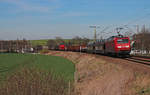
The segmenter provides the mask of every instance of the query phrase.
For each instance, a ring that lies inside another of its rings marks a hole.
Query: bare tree
[[[89,44],[87,43],[91,40],[85,37],[83,37],[82,40],[83,40],[83,44],[86,44],[84,45]]]
[[[25,51],[29,51],[31,48],[31,43],[27,40],[23,39],[25,40],[14,40],[4,41],[0,41],[0,51],[9,52],[15,52],[24,50]]]
[[[133,40],[137,41],[136,42],[135,45],[135,49],[141,50],[144,51],[145,49],[148,54],[150,50],[150,30],[145,28],[145,27],[144,25],[140,33],[136,34],[133,36]]]
[[[57,45],[64,44],[65,44],[64,40],[60,37],[56,37],[56,39],[55,37]]]
[[[74,36],[76,37],[72,38],[70,42],[69,41],[70,44],[79,45],[86,45],[90,40],[88,38],[84,37],[83,38],[78,36]]]
[[[49,49],[54,49],[57,44],[55,40],[48,40],[47,45]]]
[[[73,44],[77,44],[80,45],[81,43],[82,38],[78,36],[77,36],[73,38],[72,41]]]

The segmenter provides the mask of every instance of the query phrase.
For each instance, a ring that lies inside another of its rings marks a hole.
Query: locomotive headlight
[[[129,48],[129,45],[126,45],[128,46],[126,46],[124,47]]]
[[[121,48],[121,46],[117,46],[117,48]]]

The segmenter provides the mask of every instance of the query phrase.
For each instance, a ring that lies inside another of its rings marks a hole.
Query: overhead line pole
[[[95,29],[99,28],[99,27],[95,25],[96,26],[89,26],[90,28],[94,28],[94,42],[96,42],[97,36],[97,30]]]
[[[94,42],[96,42],[97,36],[96,29],[95,27],[94,34]]]
[[[99,31],[101,32],[97,34],[97,36],[101,35],[100,39],[101,38],[102,40],[103,36],[102,38],[102,33],[105,33],[103,32],[110,28],[109,26],[107,27],[106,27],[101,31]]]

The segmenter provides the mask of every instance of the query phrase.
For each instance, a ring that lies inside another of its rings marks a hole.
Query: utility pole
[[[139,32],[139,25],[136,25],[136,28],[138,34]]]
[[[95,27],[94,34],[94,42],[96,42],[97,36],[96,29]]]
[[[144,35],[145,31],[146,31],[145,25],[143,25],[143,31],[144,33],[142,33],[142,55],[144,51],[144,41],[145,43]]]
[[[94,42],[96,42],[97,36],[97,30],[95,29],[99,28],[99,27],[95,25],[96,26],[89,26],[90,28],[94,28]]]
[[[0,42],[0,51],[2,51],[2,49],[3,45],[2,47],[3,42],[1,40]]]

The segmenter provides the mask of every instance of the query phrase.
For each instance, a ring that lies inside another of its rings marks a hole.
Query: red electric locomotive
[[[130,41],[129,37],[124,37],[120,35],[116,36],[113,36],[107,39],[96,40],[95,42],[89,42],[89,44],[87,46],[87,52],[92,53],[97,53],[109,55],[121,55],[125,56],[130,54],[131,47],[130,46]]]
[[[109,38],[105,41],[105,52],[106,54],[110,54],[125,55],[129,55],[131,50],[130,44],[130,40],[129,37],[124,37],[120,35],[118,36],[113,36]]]
[[[59,50],[65,51],[66,48],[65,45],[59,45]]]

